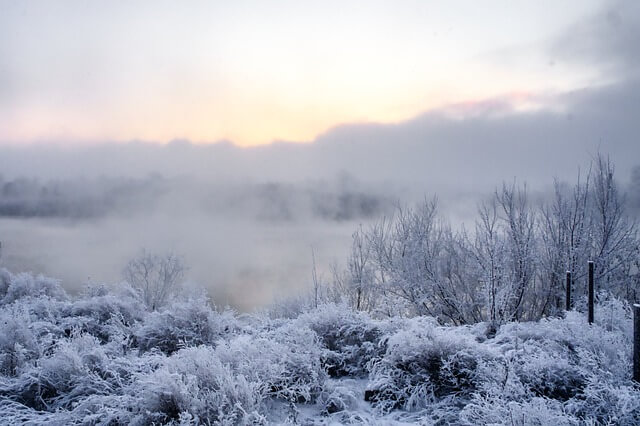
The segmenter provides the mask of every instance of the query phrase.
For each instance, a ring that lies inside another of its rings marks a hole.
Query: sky
[[[78,290],[88,282],[118,283],[122,278],[122,267],[143,248],[151,252],[180,254],[188,265],[187,279],[208,289],[214,300],[247,310],[311,288],[312,248],[323,279],[331,279],[331,265],[345,265],[353,231],[392,213],[394,208],[437,195],[442,217],[458,228],[472,229],[477,205],[504,182],[526,183],[536,203],[548,196],[555,179],[570,183],[586,171],[597,152],[609,156],[616,168],[616,179],[628,196],[630,211],[640,218],[640,3],[631,1],[307,2],[123,2],[0,0],[0,265],[16,272],[31,271],[59,278],[67,290]]]
[[[140,140],[164,143],[181,138],[197,143],[225,140],[244,147],[279,141],[308,142],[338,125],[349,123],[396,123],[448,105],[473,105],[499,96],[522,110],[549,107],[544,98],[555,94],[611,82],[603,63],[579,61],[554,49],[555,42],[598,15],[616,25],[608,3],[594,0],[538,1],[332,1],[312,2],[290,1],[75,1],[0,0],[0,144],[89,144]]]

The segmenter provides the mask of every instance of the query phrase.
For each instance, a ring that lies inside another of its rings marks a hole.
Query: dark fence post
[[[572,310],[571,309],[571,272],[567,270],[566,275],[566,311]]]
[[[593,261],[589,261],[588,264],[588,323],[591,324],[594,322],[594,265]]]
[[[633,304],[634,318],[634,322],[633,363],[633,380],[640,383],[640,304]]]

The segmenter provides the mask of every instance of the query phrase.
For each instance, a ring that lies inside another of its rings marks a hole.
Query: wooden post
[[[594,322],[594,265],[593,261],[589,261],[588,264],[588,323],[591,324]]]
[[[566,311],[572,310],[571,309],[571,272],[567,270],[566,275]]]
[[[633,304],[634,318],[634,327],[633,368],[633,380],[640,383],[640,304]]]

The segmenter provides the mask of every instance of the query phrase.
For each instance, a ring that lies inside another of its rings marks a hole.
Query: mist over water
[[[189,267],[186,279],[208,289],[218,304],[230,304],[244,311],[311,288],[312,248],[322,277],[329,280],[331,264],[345,264],[352,233],[361,225],[366,227],[382,216],[391,214],[396,204],[412,204],[426,197],[438,196],[441,215],[455,227],[473,228],[477,202],[505,182],[526,182],[535,200],[548,196],[554,178],[573,183],[580,169],[584,174],[597,151],[609,155],[616,167],[616,178],[628,190],[630,206],[638,211],[640,180],[637,167],[640,151],[636,135],[640,132],[636,111],[640,110],[640,84],[633,77],[614,84],[557,96],[553,101],[564,108],[553,110],[517,111],[500,100],[463,108],[462,116],[453,108],[435,111],[398,124],[355,124],[336,127],[309,143],[280,143],[254,148],[239,148],[226,142],[199,146],[180,140],[165,145],[138,142],[101,144],[90,146],[41,145],[0,147],[0,236],[3,252],[0,262],[13,271],[33,271],[62,279],[64,288],[75,291],[88,282],[118,282],[125,263],[143,249],[161,253],[172,251],[182,256]]]
[[[311,288],[312,248],[322,279],[331,279],[330,267],[334,264],[344,265],[350,246],[351,234],[361,225],[366,227],[382,216],[391,214],[397,204],[411,204],[426,196],[438,195],[442,215],[456,228],[463,222],[471,229],[476,212],[476,203],[502,182],[487,183],[482,191],[466,185],[476,177],[464,175],[465,158],[460,156],[457,172],[451,172],[449,185],[430,185],[429,168],[425,168],[425,179],[419,184],[398,180],[375,181],[376,174],[355,177],[344,172],[327,179],[310,180],[305,178],[276,181],[256,178],[241,180],[236,177],[225,180],[193,175],[166,177],[157,173],[142,177],[82,176],[53,179],[49,177],[5,178],[0,182],[0,238],[3,250],[1,263],[13,271],[32,271],[59,278],[67,290],[78,291],[85,283],[120,282],[123,265],[143,249],[158,253],[174,252],[182,256],[189,268],[187,280],[206,288],[219,305],[229,304],[241,310],[247,310],[270,303],[275,299],[294,295]],[[547,176],[535,176],[529,182],[535,197],[544,197],[544,188],[549,189],[552,179]],[[158,146],[148,149],[161,151],[172,148]]]
[[[220,183],[189,178],[165,178],[157,174],[146,178],[114,178],[49,180],[21,179],[3,181],[0,187],[0,223],[4,253],[2,262],[12,270],[30,270],[61,278],[65,287],[71,290],[78,289],[88,282],[112,282],[120,280],[123,266],[143,248],[153,252],[174,252],[182,256],[189,267],[188,279],[207,288],[217,302],[247,309],[269,302],[274,296],[290,294],[309,284],[312,246],[319,259],[337,261],[345,257],[350,234],[357,226],[390,211],[393,202],[390,195],[353,182],[297,183]]]

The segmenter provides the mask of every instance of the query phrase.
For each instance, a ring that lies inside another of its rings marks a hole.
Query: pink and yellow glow
[[[239,2],[232,6],[221,3],[195,2],[190,9],[171,2],[136,2],[127,9],[121,3],[107,10],[84,2],[69,2],[64,8],[26,1],[4,5],[5,19],[0,18],[0,56],[10,59],[0,73],[0,86],[10,87],[9,95],[0,95],[0,143],[129,141],[134,139],[165,142],[179,137],[202,143],[226,139],[245,147],[279,140],[307,142],[334,126],[351,122],[397,122],[424,112],[452,105],[508,97],[516,107],[529,108],[533,96],[511,96],[515,94],[542,94],[575,89],[593,80],[598,75],[564,64],[550,65],[543,48],[545,41],[594,10],[598,2],[564,2],[559,6],[527,3],[495,8],[462,1],[435,6],[419,2],[373,2],[366,4],[337,2],[303,6],[287,1],[273,3]]]

